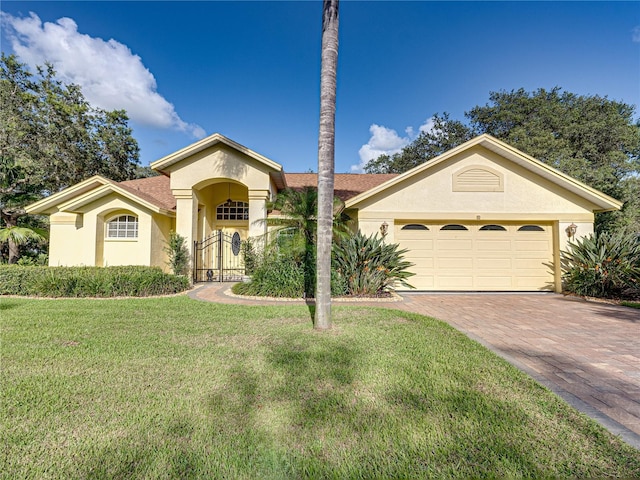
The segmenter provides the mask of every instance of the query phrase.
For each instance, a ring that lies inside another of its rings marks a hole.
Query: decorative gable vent
[[[488,167],[482,166],[470,166],[458,171],[453,174],[453,192],[504,192],[504,178],[502,174]]]

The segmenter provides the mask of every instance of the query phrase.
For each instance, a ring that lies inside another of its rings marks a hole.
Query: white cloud
[[[636,43],[640,43],[640,25],[636,26],[632,29],[632,41]]]
[[[158,93],[156,81],[153,75],[144,65],[140,57],[136,55],[125,45],[113,39],[107,41],[78,32],[78,26],[72,18],[60,18],[55,23],[47,22],[43,23],[36,14],[30,13],[29,17],[20,18],[1,12],[1,23],[7,34],[14,52],[31,68],[49,62],[54,66],[58,77],[66,83],[73,83],[81,86],[84,96],[93,105],[107,110],[125,109],[132,120],[152,127],[182,131],[201,139],[207,134],[200,125],[184,122],[177,113],[174,106]]]
[[[394,130],[377,124],[372,124],[369,129],[371,136],[367,144],[364,144],[359,150],[360,164],[350,166],[351,172],[356,173],[362,172],[368,162],[375,159],[384,154],[388,155],[392,155],[399,152],[406,146],[412,142],[417,136],[412,125],[405,129],[406,136],[402,137]],[[430,118],[417,128],[420,133],[431,131],[434,126],[433,118]]]

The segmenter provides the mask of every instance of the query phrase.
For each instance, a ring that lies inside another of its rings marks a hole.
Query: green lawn
[[[621,304],[628,307],[640,309],[640,302],[623,301]]]
[[[122,300],[54,300],[0,299],[2,418],[0,474],[3,478],[271,478],[330,477],[334,478],[521,477],[640,477],[640,452],[627,446],[504,361],[439,321],[393,310],[334,306],[334,329],[326,334],[312,331],[308,307],[247,307],[207,304],[182,297]]]

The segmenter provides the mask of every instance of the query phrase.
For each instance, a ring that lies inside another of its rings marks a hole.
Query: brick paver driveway
[[[412,293],[403,295],[403,301],[390,303],[369,303],[375,306],[402,309],[434,317],[443,320],[494,351],[561,396],[572,405],[590,416],[632,445],[640,449],[640,310],[585,301],[556,294],[429,294]],[[225,293],[230,285],[210,284],[191,293],[192,298],[223,303],[257,304],[274,303],[264,300],[253,300],[230,297]]]
[[[640,449],[640,310],[591,302],[555,294],[409,294],[404,296],[403,308],[443,320],[487,346],[553,390],[574,406],[593,417],[617,434]]]

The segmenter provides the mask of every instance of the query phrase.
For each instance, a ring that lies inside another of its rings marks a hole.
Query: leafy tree
[[[475,135],[471,128],[459,121],[450,119],[448,112],[443,114],[435,114],[432,118],[433,124],[430,129],[421,132],[415,140],[400,152],[390,156],[384,154],[368,163],[364,168],[367,173],[401,173],[411,169],[471,139]]]
[[[640,202],[638,198],[638,177],[640,173],[640,123],[634,123],[633,116],[635,111],[633,106],[596,95],[583,96],[563,91],[558,86],[550,90],[540,89],[530,93],[522,89],[510,91],[490,92],[490,102],[484,106],[477,106],[465,113],[469,124],[450,119],[447,114],[434,116],[434,127],[428,132],[424,132],[413,142],[396,155],[378,158],[365,167],[366,171],[374,173],[402,173],[482,133],[487,133],[587,184],[625,202],[623,211],[600,214],[596,217],[596,230],[621,229],[640,230]]]
[[[100,174],[117,181],[135,178],[139,152],[138,146],[127,123],[128,119],[124,110],[106,111],[90,106],[77,85],[67,85],[58,80],[51,65],[38,68],[36,76],[13,55],[7,56],[3,53],[0,59],[0,213],[3,228],[19,227],[20,219],[25,215],[24,205],[59,191],[95,174]],[[17,262],[15,239],[9,237],[9,263]]]
[[[339,11],[339,0],[323,0],[321,71],[320,102],[320,119],[318,157],[318,221],[317,255],[316,268],[317,272],[316,291],[316,307],[314,321],[314,329],[323,330],[331,328],[331,260],[334,184],[335,122]]]

